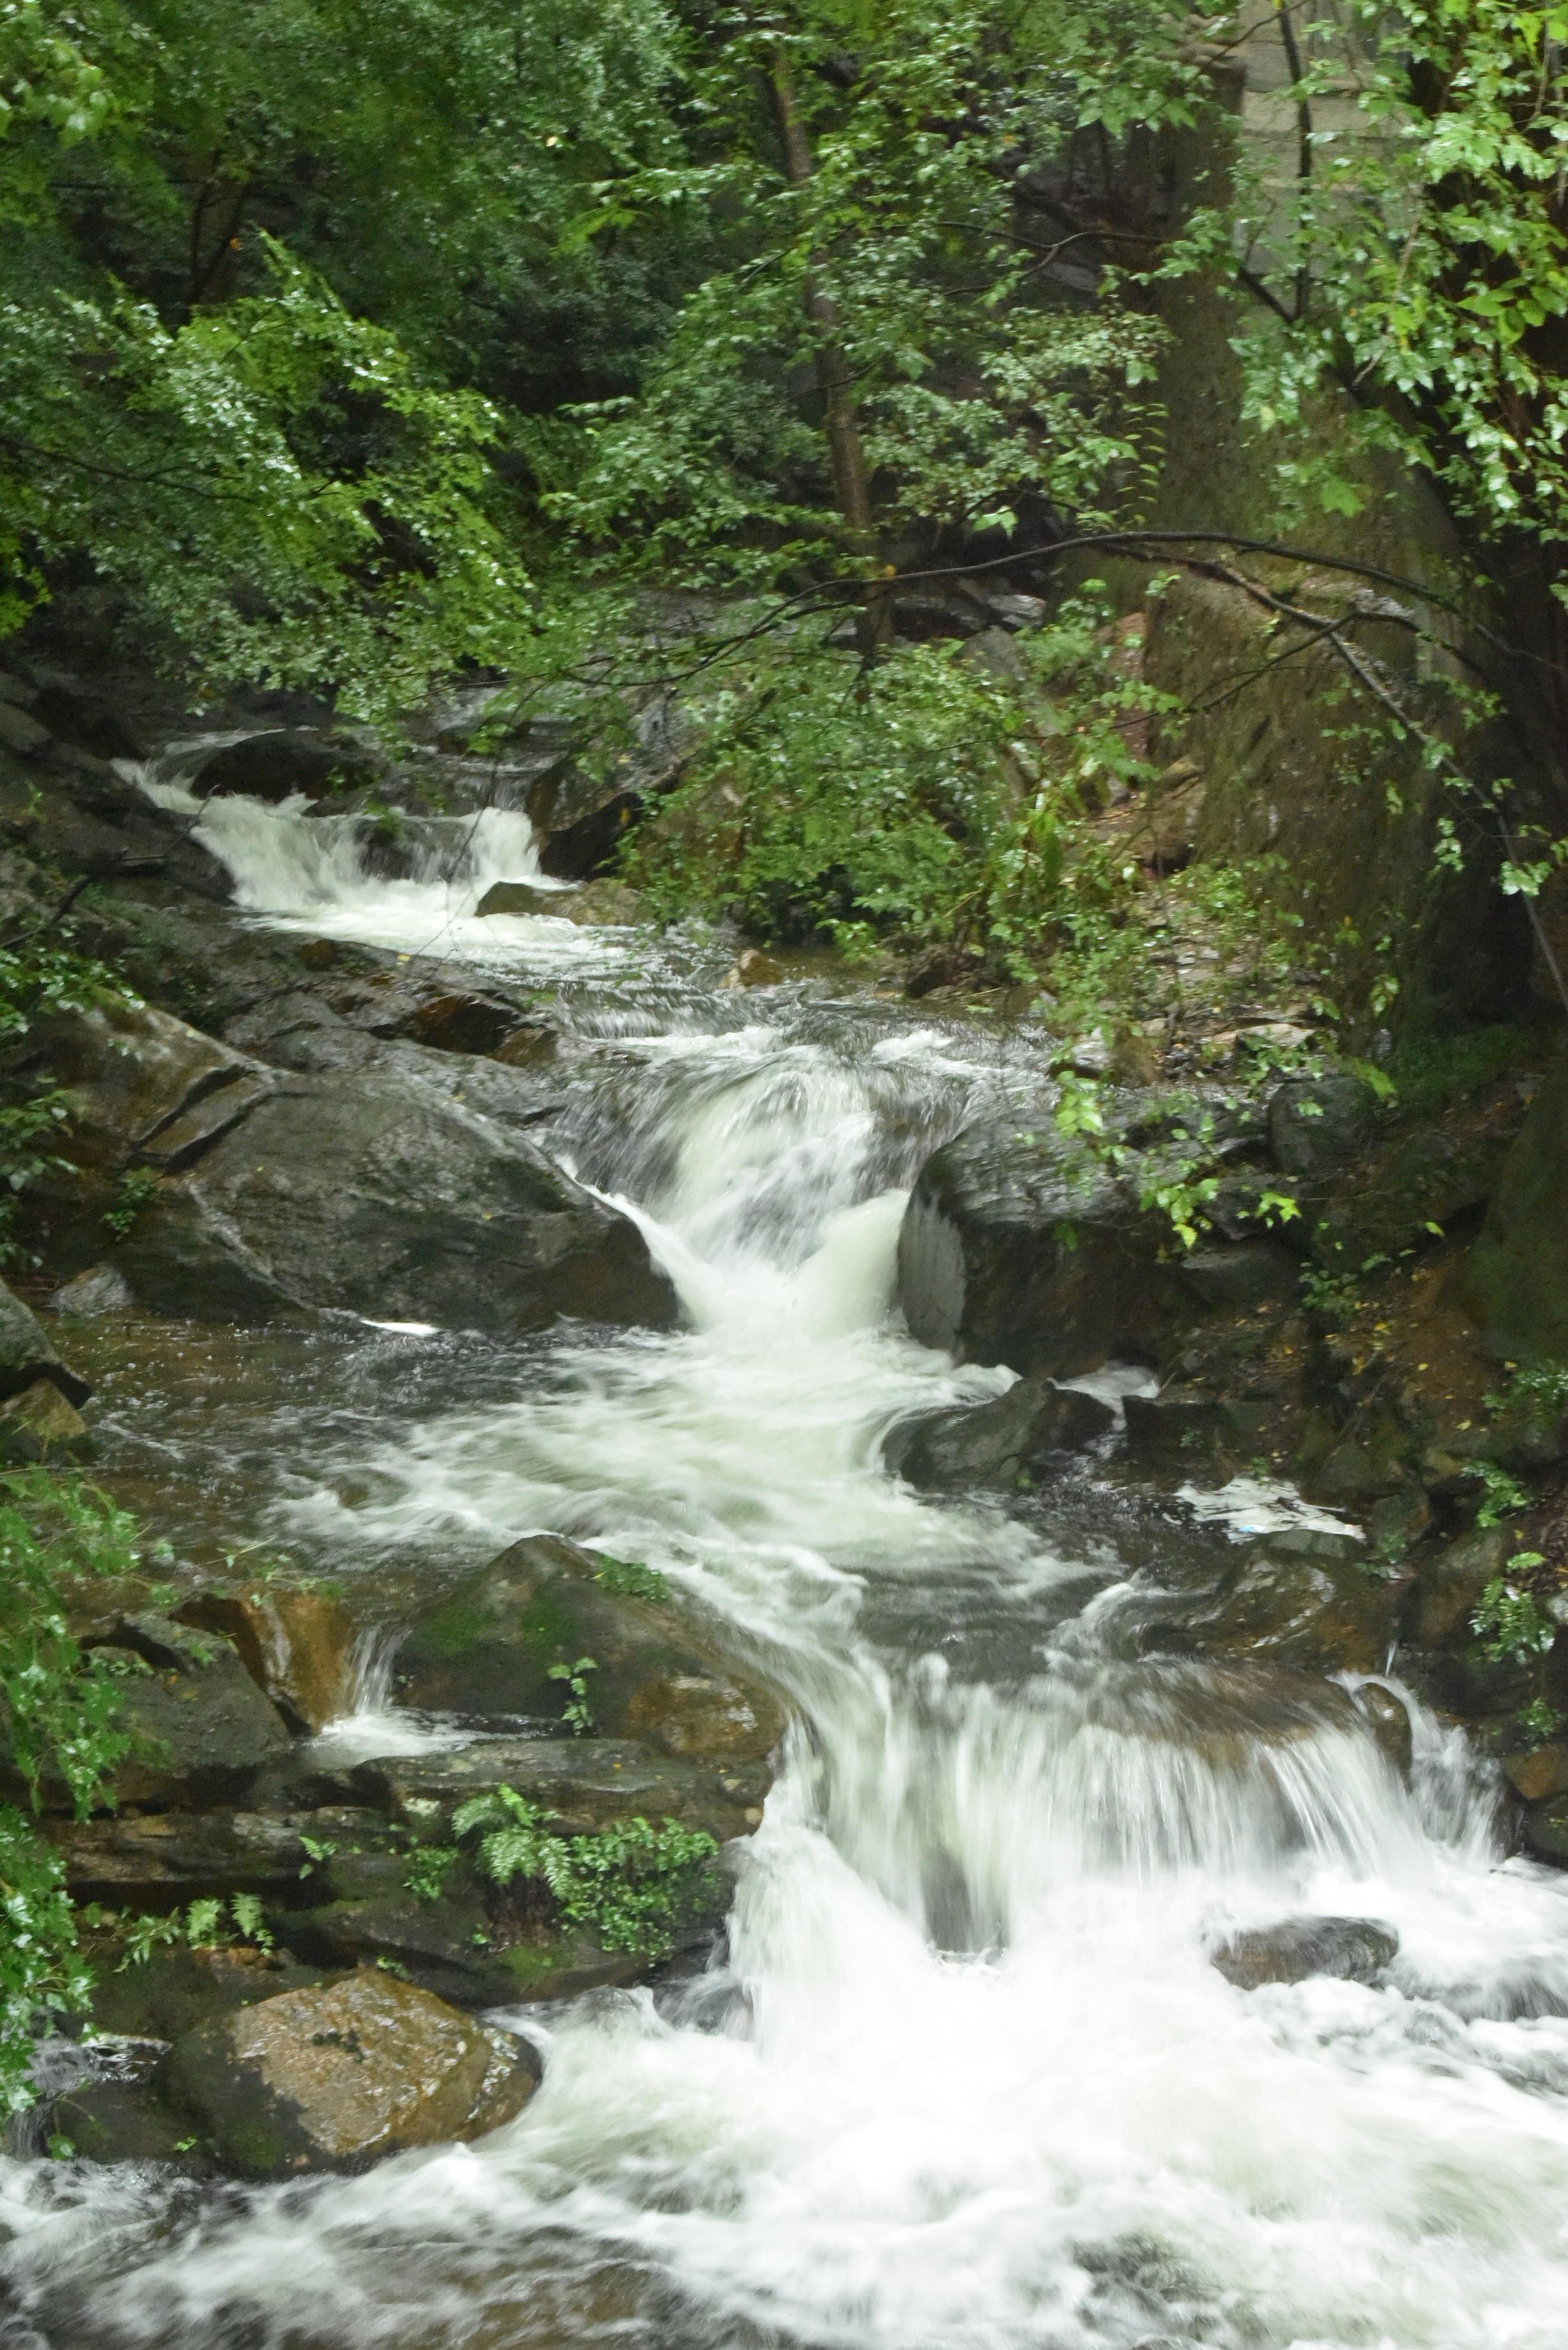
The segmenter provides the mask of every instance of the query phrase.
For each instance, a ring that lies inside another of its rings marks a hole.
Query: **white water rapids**
[[[11,2230],[16,2343],[192,2350],[1562,2350],[1568,2342],[1568,1904],[1562,1877],[1501,1856],[1459,1747],[1418,1714],[1412,1789],[1349,1717],[1326,1706],[1320,1723],[1270,1700],[1266,1676],[1129,1661],[1116,1636],[1129,1586],[1109,1534],[1061,1555],[1027,1514],[918,1497],[877,1467],[879,1436],[900,1413],[1005,1386],[913,1345],[889,1312],[901,1191],[889,1187],[888,1120],[910,1111],[902,1169],[918,1163],[930,1059],[959,1048],[930,1032],[855,1046],[801,1041],[769,999],[749,1001],[742,1025],[684,1015],[626,1045],[648,1082],[618,1163],[647,1179],[636,1211],[682,1294],[689,1329],[558,1347],[549,1379],[500,1406],[453,1408],[363,1451],[351,1499],[328,1477],[286,1502],[294,1523],[339,1549],[558,1529],[651,1561],[701,1590],[790,1687],[803,1723],[738,1876],[726,1971],[670,1996],[607,1995],[514,2018],[546,2047],[545,2088],[515,2124],[476,2145],[389,2162],[364,2178],[200,2199],[136,2171],[9,2165],[0,2216]],[[566,925],[471,920],[484,868],[385,889],[300,864],[283,829],[306,818],[231,806],[206,820],[250,907],[303,927],[539,968]],[[1378,1918],[1401,1937],[1391,1982],[1376,1989],[1323,1979],[1243,1994],[1208,1963],[1216,1927],[1316,1912]]]

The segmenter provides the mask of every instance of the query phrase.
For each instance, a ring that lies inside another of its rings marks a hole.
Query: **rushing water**
[[[726,1970],[684,1986],[516,2015],[548,2048],[545,2088],[517,2123],[477,2145],[389,2162],[363,2178],[213,2195],[136,2172],[11,2165],[3,2182],[16,2315],[5,2343],[199,2350],[559,2350],[583,2344],[671,2350],[1561,2350],[1568,2341],[1568,1906],[1562,1878],[1501,1857],[1463,1746],[1417,1712],[1410,1789],[1340,1706],[1304,1710],[1260,1674],[1138,1660],[1122,1631],[1138,1594],[1112,1496],[1089,1475],[1070,1509],[934,1502],[878,1469],[879,1437],[900,1413],[1007,1384],[914,1346],[889,1310],[902,1188],[980,1085],[1008,1082],[995,1047],[877,1007],[629,985],[643,951],[626,933],[583,943],[565,922],[474,920],[477,890],[528,845],[510,817],[422,879],[384,885],[300,831],[320,820],[234,803],[203,819],[250,907],[272,919],[538,973],[596,959],[598,1033],[617,1041],[594,1111],[573,1128],[582,1172],[631,1206],[680,1288],[686,1329],[504,1350],[437,1333],[369,1334],[343,1373],[362,1401],[296,1426],[270,1492],[274,1525],[340,1565],[472,1556],[535,1527],[603,1539],[700,1589],[794,1696],[801,1726],[737,1882]],[[1378,1918],[1402,1939],[1392,1982],[1234,1991],[1207,1961],[1218,1928],[1313,1911]]]

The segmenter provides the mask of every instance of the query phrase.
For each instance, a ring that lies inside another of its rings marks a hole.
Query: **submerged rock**
[[[169,2104],[190,2115],[222,2165],[253,2178],[280,2178],[317,2171],[358,2170],[398,2151],[481,2136],[516,2116],[542,2077],[538,2059],[527,2043],[482,2027],[428,1991],[369,1967],[329,1987],[287,1991],[191,2032],[176,2041],[160,2068],[157,2086]]]
[[[1229,1936],[1210,1953],[1211,1964],[1236,1987],[1250,1991],[1266,1984],[1299,1982],[1315,1975],[1369,1983],[1392,1963],[1398,1951],[1398,1937],[1393,1930],[1369,1920],[1341,1918],[1303,1918],[1284,1920],[1274,1926],[1243,1930]]]
[[[587,1659],[585,1701],[596,1729],[608,1738],[636,1738],[670,1754],[701,1762],[762,1762],[784,1733],[784,1709],[765,1688],[728,1662],[660,1575],[646,1568],[626,1565],[556,1536],[530,1536],[468,1575],[414,1625],[398,1654],[393,1683],[402,1703],[478,1717],[562,1717],[574,1694],[561,1672]]]
[[[1005,1394],[982,1404],[921,1414],[895,1425],[883,1442],[883,1463],[891,1471],[923,1490],[946,1490],[981,1485],[1010,1490],[1058,1464],[1064,1454],[1084,1449],[1110,1432],[1117,1423],[1114,1408],[1096,1398],[1044,1378],[1022,1379]]]
[[[548,888],[530,881],[504,879],[493,883],[480,899],[474,910],[478,917],[508,916],[564,916],[568,894],[563,889]]]

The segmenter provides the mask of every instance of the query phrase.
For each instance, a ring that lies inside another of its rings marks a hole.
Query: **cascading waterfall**
[[[1494,1851],[1489,1792],[1452,1737],[1415,1709],[1417,1767],[1407,1788],[1339,1691],[1272,1697],[1265,1675],[1127,1659],[1116,1628],[1137,1592],[1108,1542],[1060,1552],[1023,1516],[917,1497],[877,1467],[879,1436],[905,1410],[997,1392],[1008,1379],[918,1348],[888,1315],[901,1187],[967,1082],[954,1042],[808,1041],[780,1003],[735,1025],[693,1004],[666,1031],[628,1039],[639,1114],[607,1109],[593,1179],[628,1196],[687,1302],[689,1330],[602,1344],[563,1338],[543,1381],[498,1406],[454,1408],[320,1461],[278,1501],[278,1524],[342,1555],[556,1527],[653,1563],[702,1595],[794,1693],[802,1723],[737,1883],[726,1970],[673,1994],[603,1996],[513,2020],[548,2043],[545,2089],[516,2124],[474,2146],[400,2159],[364,2178],[223,2196],[201,2210],[125,2171],[68,2188],[13,2167],[5,2184],[16,2291],[57,2344],[233,2350],[1560,2350],[1568,2337],[1568,1908],[1562,1879]],[[1320,1979],[1243,1995],[1208,1963],[1217,1933],[1299,1912],[1377,1918],[1401,1937],[1392,1981],[1377,1988]],[[229,810],[220,819],[246,904],[298,918],[284,849],[242,847],[305,819]],[[315,925],[351,927],[365,910],[351,876]]]

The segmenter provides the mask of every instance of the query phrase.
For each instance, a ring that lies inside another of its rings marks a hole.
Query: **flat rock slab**
[[[244,1812],[160,1812],[57,1823],[50,1830],[50,1841],[65,1863],[67,1888],[75,1898],[101,1900],[118,1906],[166,1908],[171,1901],[247,1892],[268,1897],[295,1897],[314,1871],[306,1838],[319,1848],[356,1835],[373,1835],[383,1825],[376,1814],[338,1810],[290,1816]]]
[[[561,1835],[591,1834],[639,1815],[657,1823],[670,1817],[687,1830],[704,1830],[721,1843],[750,1832],[759,1822],[769,1773],[757,1763],[711,1770],[629,1742],[594,1739],[485,1741],[455,1752],[373,1760],[361,1764],[352,1776],[363,1800],[378,1804],[420,1832],[434,1833],[460,1804],[504,1784],[551,1815],[549,1825]]]
[[[186,2034],[171,2047],[156,2083],[164,2100],[191,2115],[218,2161],[249,2177],[277,2178],[321,2170],[358,2170],[399,2151],[480,2136],[520,2113],[541,2076],[536,2057],[524,2043],[486,2030],[431,1994],[370,1967],[328,1987],[284,1992]]]

